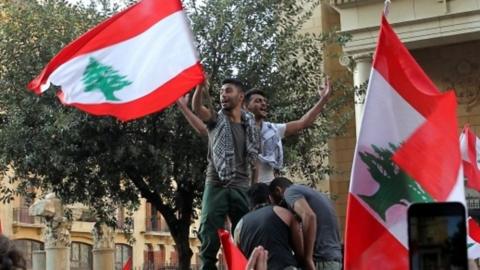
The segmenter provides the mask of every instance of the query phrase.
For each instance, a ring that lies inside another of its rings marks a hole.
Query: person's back
[[[242,218],[241,228],[239,234],[239,246],[243,253],[248,257],[253,251],[256,246],[263,246],[268,252],[268,269],[284,269],[290,266],[297,267],[298,263],[293,254],[291,236],[292,236],[291,229],[279,216],[275,211],[286,211],[289,215],[288,210],[275,206],[267,205],[249,213]]]
[[[305,186],[295,184],[288,187],[285,191],[284,196],[285,200],[289,206],[292,206],[298,199],[303,197],[307,202],[316,215],[317,223],[316,242],[315,240],[314,257],[315,261],[342,261],[341,242],[337,217],[335,210],[330,200],[326,195]]]

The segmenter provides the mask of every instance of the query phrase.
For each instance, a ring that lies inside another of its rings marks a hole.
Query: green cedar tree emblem
[[[373,179],[379,184],[379,188],[374,194],[369,196],[365,195],[359,195],[360,198],[386,222],[386,211],[391,207],[397,204],[409,205],[414,202],[432,202],[433,200],[429,194],[423,190],[421,186],[393,163],[391,159],[397,147],[393,144],[389,144],[391,149],[382,148],[372,145],[375,154],[364,152],[359,153],[361,160],[368,166],[368,170]]]
[[[120,101],[114,94],[115,91],[118,91],[127,86],[133,82],[127,80],[126,77],[118,74],[118,71],[114,70],[111,66],[104,65],[92,57],[89,59],[89,63],[84,71],[82,80],[86,87],[85,92],[97,90],[101,91],[107,100],[112,101]]]

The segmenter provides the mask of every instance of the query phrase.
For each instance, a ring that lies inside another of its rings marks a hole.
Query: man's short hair
[[[239,88],[242,92],[245,92],[245,87],[244,83],[240,80],[235,78],[227,78],[222,81],[222,85],[227,84],[232,84]]]
[[[292,185],[293,184],[288,178],[284,177],[277,177],[270,183],[269,187],[269,191],[272,193],[275,191],[276,187],[281,187],[279,188],[285,189]]]
[[[250,101],[253,95],[257,94],[262,96],[266,98],[266,95],[264,91],[257,88],[253,88],[249,90],[245,93],[245,98],[244,100],[245,104],[248,104]]]
[[[26,262],[21,252],[15,247],[14,243],[5,236],[0,234],[0,269],[26,269]]]
[[[255,207],[257,205],[265,203],[269,203],[269,190],[268,186],[264,183],[254,183],[249,189],[247,193],[247,194],[249,198],[251,208]]]

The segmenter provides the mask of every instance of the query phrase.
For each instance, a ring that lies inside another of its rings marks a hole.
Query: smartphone
[[[408,231],[409,261],[411,270],[468,270],[467,253],[467,240],[466,211],[463,204],[456,202],[444,202],[440,203],[412,203],[408,209]]]

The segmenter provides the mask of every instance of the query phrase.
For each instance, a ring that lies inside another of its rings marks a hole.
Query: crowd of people
[[[282,139],[312,125],[320,113],[331,93],[329,80],[319,90],[320,98],[312,108],[299,119],[285,123],[274,123],[266,121],[268,113],[267,97],[261,89],[246,90],[244,84],[236,79],[224,79],[219,92],[221,108],[218,112],[213,109],[211,100],[205,90],[205,84],[197,85],[192,98],[192,111],[188,105],[188,97],[181,98],[177,103],[190,125],[200,134],[208,137],[208,148],[206,180],[202,203],[199,236],[201,243],[202,270],[216,269],[217,255],[220,245],[217,230],[224,227],[226,219],[231,221],[235,241],[246,257],[250,257],[248,269],[313,269],[338,270],[342,269],[342,252],[337,217],[333,206],[327,195],[302,185],[294,184],[286,177],[275,177],[275,172],[283,167],[283,150]]]
[[[342,266],[342,254],[336,214],[332,204],[327,196],[306,186],[294,184],[286,177],[275,177],[274,171],[283,167],[283,153],[282,138],[292,135],[312,124],[321,111],[331,91],[328,83],[319,91],[320,99],[304,116],[297,120],[285,123],[275,123],[267,122],[267,98],[264,92],[258,89],[246,91],[242,82],[235,79],[225,79],[222,84],[220,91],[221,110],[217,112],[203,104],[205,94],[207,103],[211,104],[204,92],[205,85],[198,85],[192,99],[192,111],[188,106],[188,98],[184,97],[177,102],[188,121],[198,133],[208,137],[208,164],[206,172],[206,181],[202,203],[199,235],[201,246],[202,270],[216,269],[217,255],[220,245],[217,229],[225,227],[226,219],[230,221],[234,230],[233,234],[237,245],[248,259],[247,270],[285,269],[289,270],[304,269],[340,270]],[[25,261],[9,239],[0,235],[0,269],[25,269]]]

